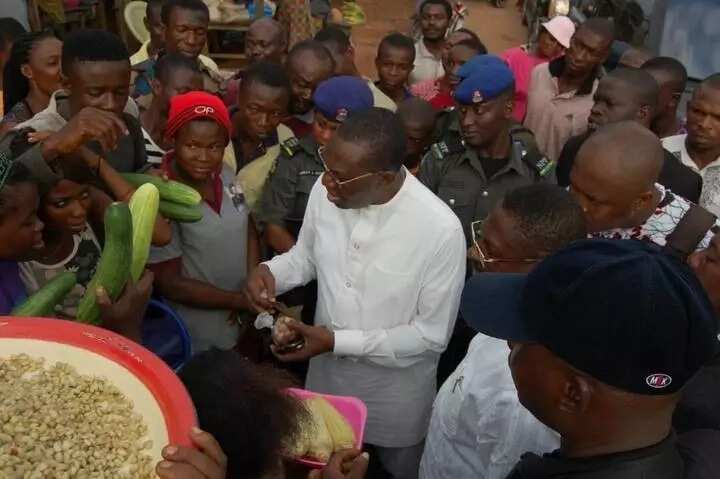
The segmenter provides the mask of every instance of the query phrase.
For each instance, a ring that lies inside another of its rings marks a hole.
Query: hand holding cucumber
[[[140,327],[144,317],[147,305],[150,299],[154,277],[152,272],[146,270],[138,282],[128,281],[122,293],[117,300],[113,303],[103,288],[98,288],[96,295],[98,305],[100,309],[100,318],[102,326],[138,342],[140,338]]]

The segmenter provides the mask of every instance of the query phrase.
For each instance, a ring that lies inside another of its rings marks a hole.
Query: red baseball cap
[[[200,118],[209,118],[226,128],[229,138],[232,133],[232,126],[228,110],[224,103],[219,97],[203,91],[194,91],[174,96],[171,100],[167,125],[165,135],[169,138],[173,138],[182,126],[193,120]]]

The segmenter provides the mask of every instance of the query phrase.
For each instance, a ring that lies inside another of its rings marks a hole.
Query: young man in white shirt
[[[296,324],[292,329],[304,338],[304,346],[296,352],[283,353],[273,348],[281,362],[311,359],[306,387],[314,391],[360,397],[369,409],[364,443],[375,446],[375,457],[394,478],[416,478],[436,387],[435,374],[440,353],[445,349],[454,325],[465,274],[465,241],[461,223],[449,208],[401,166],[405,155],[405,135],[399,119],[386,109],[374,108],[351,115],[320,153],[326,172],[311,192],[298,242],[291,250],[258,267],[248,279],[248,294],[260,309],[273,309],[276,295],[318,279],[318,300],[314,326]]]
[[[522,454],[529,451],[540,454],[553,451],[560,445],[559,435],[541,423],[519,402],[507,360],[509,350],[507,342],[478,333],[471,341],[467,355],[442,386],[435,401],[421,464],[420,477],[428,479],[480,478],[489,479],[504,479]],[[572,242],[586,237],[586,225],[583,211],[567,191],[554,185],[536,184],[511,190],[478,228],[469,254],[478,273],[528,273],[542,259]]]
[[[699,204],[717,216],[720,216],[720,74],[714,74],[704,80],[694,91],[691,99],[688,103],[687,114],[687,133],[674,136],[667,137],[662,140],[664,148],[671,152],[684,164],[700,174],[704,180]]]

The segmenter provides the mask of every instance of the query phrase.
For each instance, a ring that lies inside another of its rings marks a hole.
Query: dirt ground
[[[356,56],[358,67],[363,74],[372,77],[376,76],[374,62],[377,46],[384,35],[393,31],[408,32],[412,14],[417,0],[357,0],[365,11],[367,19],[366,24],[353,29],[353,39],[357,51]],[[476,32],[488,48],[491,53],[498,53],[510,47],[524,43],[527,33],[526,28],[522,25],[520,13],[516,9],[514,0],[508,0],[504,8],[497,9],[486,0],[464,0],[469,12],[464,25]]]

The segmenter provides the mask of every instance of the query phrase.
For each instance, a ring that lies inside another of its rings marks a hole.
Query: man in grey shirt
[[[50,167],[59,157],[75,151],[80,146],[86,143],[119,172],[137,171],[146,165],[146,156],[140,124],[134,115],[136,107],[128,98],[130,74],[130,66],[128,53],[122,41],[114,34],[98,30],[80,30],[69,35],[63,45],[62,70],[68,82],[69,90],[55,92],[47,108],[29,120],[16,126],[1,144],[9,145],[15,137],[28,131],[35,132],[43,141],[14,160],[27,165],[38,182],[51,181],[57,176]]]

